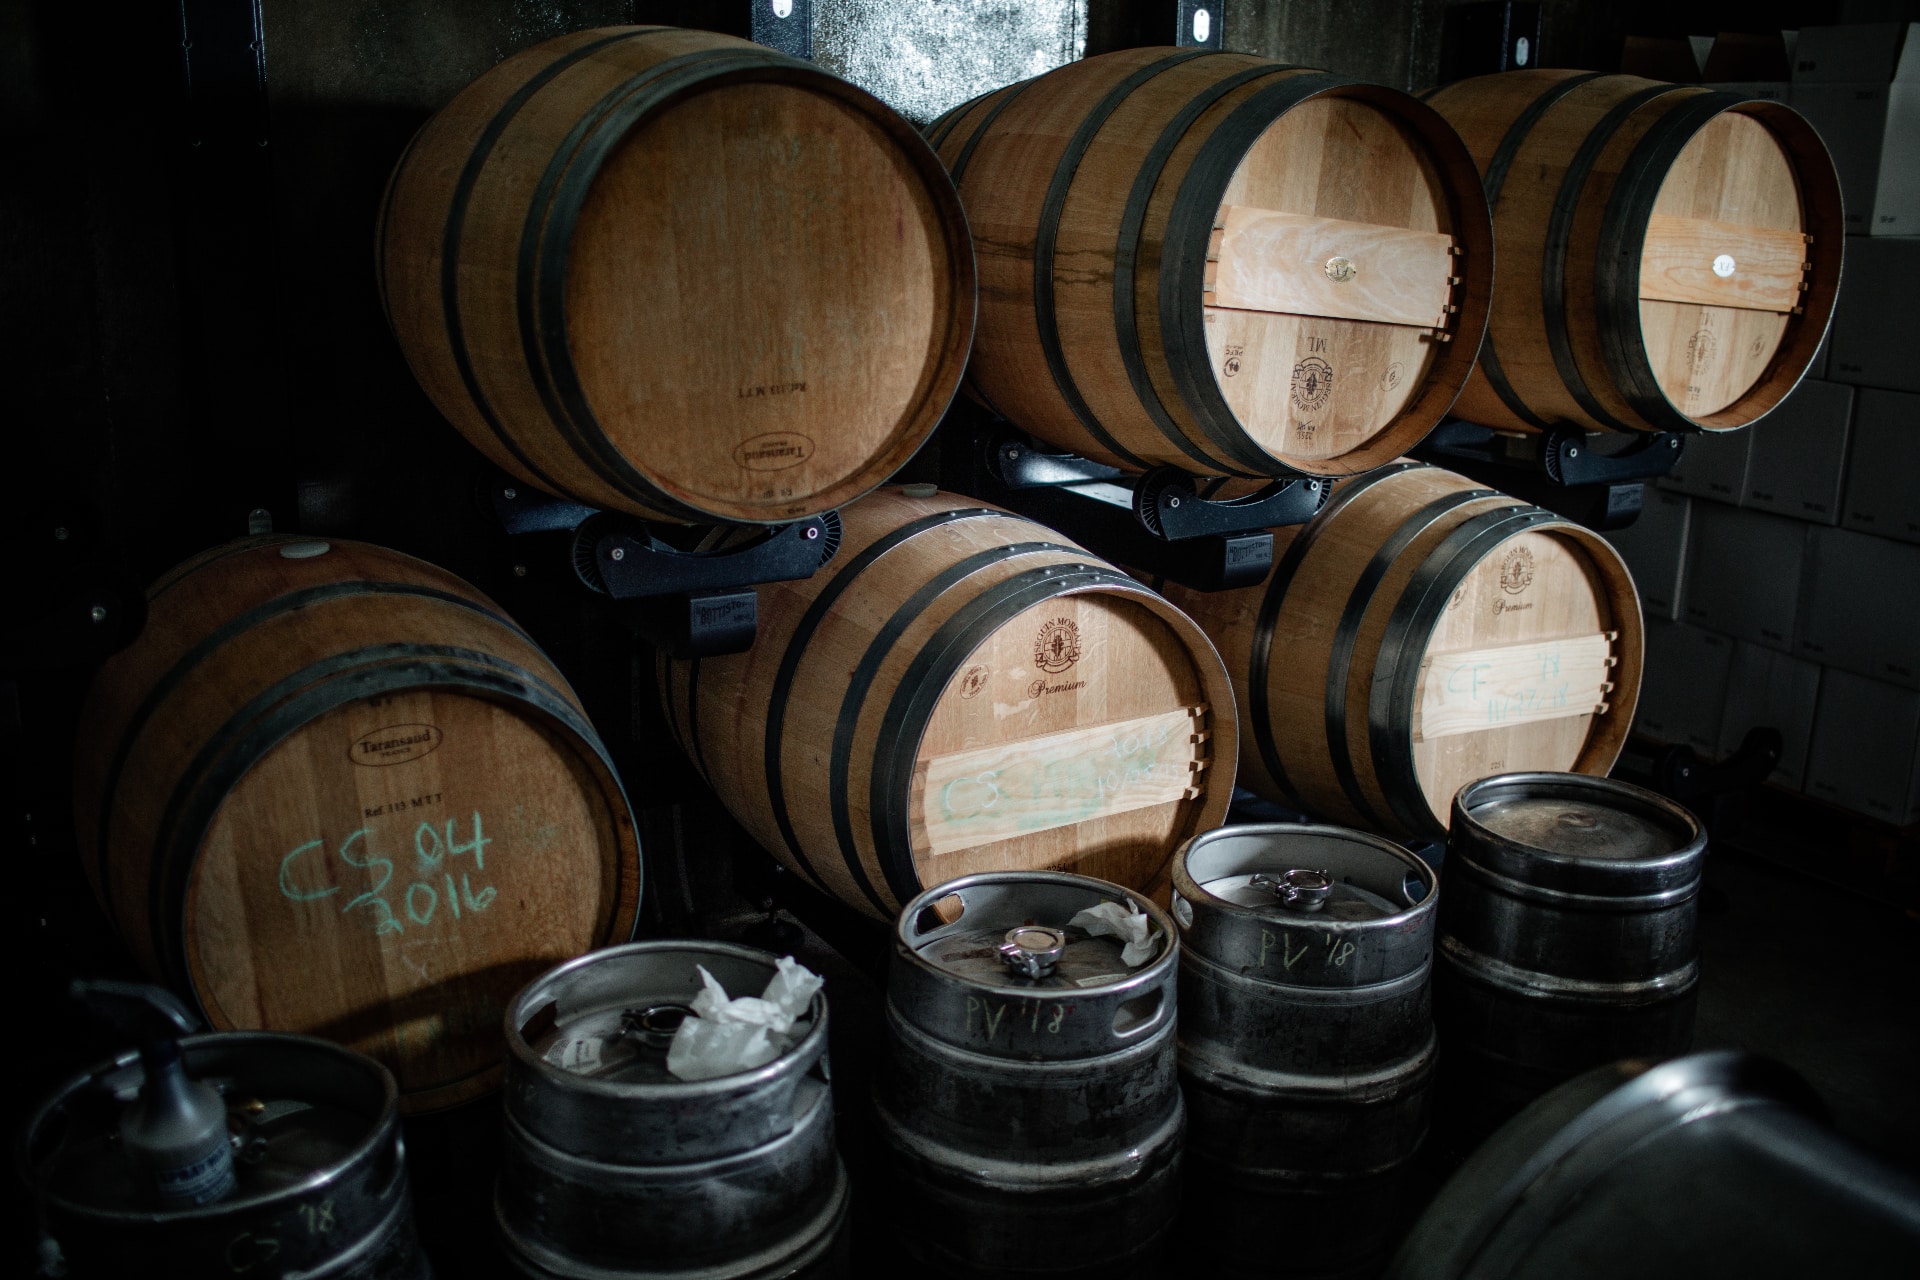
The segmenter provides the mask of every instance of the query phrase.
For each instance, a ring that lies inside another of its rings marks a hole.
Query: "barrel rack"
[[[682,548],[662,539],[646,522],[547,495],[500,473],[486,482],[482,501],[520,556],[564,556],[573,575],[585,589],[624,603],[625,620],[641,638],[678,658],[701,658],[746,651],[757,631],[757,584],[808,578],[834,555],[839,540],[839,516],[832,511],[783,525],[770,526],[747,542],[716,549]]]
[[[1669,474],[1684,452],[1685,436],[1674,431],[1630,436],[1586,432],[1573,424],[1559,424],[1540,434],[1514,434],[1457,419],[1442,422],[1414,452],[1418,457],[1481,481],[1496,489],[1569,518],[1598,531],[1622,529],[1633,523],[1642,508],[1645,482]],[[1607,452],[1595,446],[1598,437],[1626,441],[1624,447]]]
[[[1225,481],[1199,479],[1174,467],[1159,467],[1136,475],[1040,444],[1001,419],[955,415],[944,429],[968,438],[968,447],[955,451],[970,468],[968,476],[948,476],[947,487],[969,492],[1060,530],[1091,550],[1126,567],[1209,592],[1259,584],[1273,568],[1273,528],[1305,523],[1322,507],[1332,488],[1325,479],[1301,476],[1272,480],[1253,493],[1229,498],[1213,497]]]

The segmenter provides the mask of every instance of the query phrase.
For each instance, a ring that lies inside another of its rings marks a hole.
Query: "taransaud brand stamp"
[[[733,452],[734,462],[745,469],[762,472],[783,470],[804,463],[814,454],[815,446],[812,438],[797,432],[770,432],[754,436],[738,444]]]
[[[431,724],[415,723],[383,727],[364,735],[353,742],[348,751],[349,758],[356,766],[381,767],[402,764],[418,759],[436,750],[442,743],[444,736],[439,728]]]

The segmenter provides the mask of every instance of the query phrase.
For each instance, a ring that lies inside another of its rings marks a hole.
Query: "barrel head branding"
[[[1380,382],[1382,389],[1390,392],[1398,388],[1404,377],[1404,368],[1401,362],[1396,361],[1390,363],[1382,375]]]
[[[1242,369],[1242,359],[1245,349],[1244,344],[1230,344],[1225,347],[1225,359],[1222,366],[1222,375],[1229,378],[1236,376]]]
[[[1311,356],[1297,363],[1293,371],[1291,397],[1294,408],[1303,415],[1317,413],[1325,409],[1330,399],[1333,383],[1333,370],[1327,361],[1316,356]]]
[[[960,697],[964,700],[972,700],[988,686],[990,671],[985,665],[976,664],[967,668],[960,679]]]
[[[1515,546],[1506,553],[1501,563],[1500,584],[1503,591],[1511,595],[1520,595],[1532,584],[1535,574],[1535,562],[1531,551],[1523,546]]]
[[[384,767],[407,763],[430,754],[442,744],[444,736],[439,728],[431,724],[415,723],[388,726],[364,735],[351,745],[348,754],[353,764],[370,767]]]
[[[1070,618],[1057,618],[1046,622],[1036,637],[1034,651],[1034,662],[1039,669],[1050,674],[1057,674],[1071,668],[1081,655],[1080,639],[1076,622]]]
[[[751,471],[768,472],[784,470],[805,463],[815,452],[815,445],[811,438],[799,432],[763,432],[740,443],[733,452],[734,461],[743,468]]]
[[[1716,345],[1715,337],[1711,329],[1703,328],[1694,333],[1688,340],[1687,351],[1689,364],[1696,368],[1711,362],[1715,353]]]

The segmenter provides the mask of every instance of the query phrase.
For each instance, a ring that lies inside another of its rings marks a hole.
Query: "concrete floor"
[[[1695,1049],[1741,1048],[1774,1057],[1801,1073],[1831,1107],[1838,1130],[1895,1164],[1920,1173],[1920,1093],[1915,1072],[1920,1063],[1920,921],[1892,906],[1854,895],[1791,869],[1722,848],[1709,854],[1699,927],[1702,972]]]

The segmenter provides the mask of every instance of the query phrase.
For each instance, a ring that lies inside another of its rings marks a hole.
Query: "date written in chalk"
[[[411,876],[404,887],[395,887],[396,865],[389,841],[372,826],[364,826],[341,839],[328,857],[328,841],[323,837],[301,843],[283,856],[278,867],[278,889],[284,898],[300,904],[342,898],[339,914],[353,919],[376,937],[432,927],[437,919],[443,927],[456,927],[462,919],[485,911],[497,898],[497,889],[483,880],[476,889],[473,876],[485,872],[486,847],[494,841],[485,835],[480,811],[471,812],[470,838],[462,839],[459,819],[418,822],[412,833],[413,860],[407,869]],[[460,866],[455,859],[472,857],[471,869]]]
[[[1262,930],[1258,964],[1263,970],[1276,962],[1283,970],[1292,971],[1314,948],[1313,942],[1296,940],[1291,933]],[[1319,958],[1321,964],[1342,968],[1355,951],[1355,943],[1332,933],[1321,935],[1320,948],[1323,954]]]
[[[977,1025],[990,1045],[1007,1021],[1009,1010],[1015,1014],[1009,1031],[1015,1030],[1024,1022],[1033,1033],[1058,1034],[1065,1019],[1073,1013],[1074,1006],[1070,1004],[1024,1000],[1016,1002],[996,1001],[984,997],[966,996],[965,1034],[972,1035]]]

